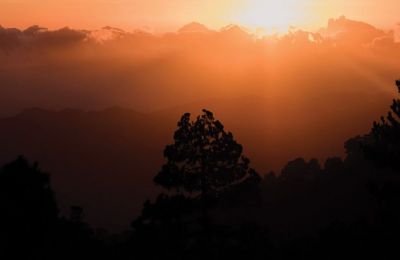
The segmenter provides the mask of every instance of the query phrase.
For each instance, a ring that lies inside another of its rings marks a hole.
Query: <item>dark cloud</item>
[[[44,31],[40,32],[40,30],[36,35],[36,43],[41,46],[58,46],[69,45],[81,42],[86,38],[86,33],[81,31],[73,30],[66,27],[55,31]]]
[[[270,98],[274,96],[280,100],[283,96],[294,99],[302,91],[298,101],[304,102],[308,96],[330,97],[324,86],[335,87],[335,92],[343,94],[360,92],[366,95],[379,95],[387,97],[392,94],[390,84],[396,77],[400,68],[398,64],[400,43],[395,43],[393,32],[386,32],[364,23],[342,18],[329,20],[328,27],[316,33],[293,29],[286,35],[257,38],[239,26],[231,25],[216,31],[209,30],[201,24],[193,23],[184,26],[179,32],[157,35],[142,31],[127,32],[118,28],[108,27],[92,31],[86,31],[64,28],[54,31],[38,26],[33,26],[25,30],[0,28],[0,56],[3,61],[0,65],[0,78],[2,85],[0,92],[0,115],[15,113],[24,108],[34,106],[54,108],[73,107],[87,109],[99,109],[115,105],[125,106],[143,111],[150,111],[212,98],[236,98],[252,95]],[[278,105],[280,101],[272,100],[272,104]]]
[[[209,29],[204,25],[196,22],[193,22],[188,24],[183,26],[183,27],[178,30],[179,33],[208,33],[212,31]]]
[[[41,27],[37,25],[32,25],[34,26],[31,26],[23,31],[23,34],[31,36],[33,36],[39,33],[47,32],[47,28]]]
[[[143,31],[127,32],[121,29],[108,26],[104,27],[100,30],[89,31],[83,30],[75,30],[67,27],[60,29],[51,31],[46,28],[35,25],[23,30],[12,28],[4,28],[0,26],[0,49],[7,50],[16,49],[20,47],[28,48],[34,48],[38,47],[50,49],[54,47],[62,47],[82,44],[105,43],[112,44],[118,41],[125,41],[124,44],[132,44],[133,40],[141,41],[145,38],[154,40],[153,44],[162,44],[166,41],[178,41],[168,43],[178,45],[186,42],[178,42],[182,38],[193,38],[195,41],[201,39],[213,42],[218,39],[224,41],[223,44],[232,44],[228,41],[255,41],[255,36],[248,32],[247,30],[236,25],[229,25],[223,28],[219,31],[214,31],[199,23],[194,22],[186,25],[179,29],[177,33],[169,33],[159,36]],[[295,44],[309,43],[309,42],[321,44],[332,43],[336,45],[348,45],[359,46],[373,43],[377,39],[388,38],[394,34],[390,32],[386,32],[366,23],[350,20],[344,17],[337,19],[330,19],[326,28],[321,29],[318,33],[309,32],[292,29],[287,35],[279,36],[268,36],[263,38],[273,42]]]
[[[7,50],[18,50],[21,48],[25,48],[29,49],[34,48],[51,48],[63,46],[68,46],[72,44],[76,44],[81,42],[86,39],[87,33],[83,31],[74,30],[66,27],[58,30],[50,31],[45,28],[35,25],[22,31],[18,29],[12,28],[6,28],[0,27],[0,49]]]
[[[17,47],[20,45],[20,41],[21,31],[17,29],[13,28],[4,28],[0,26],[0,49],[6,50]]]
[[[348,45],[358,45],[369,44],[373,42],[376,38],[380,38],[384,37],[388,35],[388,33],[373,26],[369,24],[362,22],[350,20],[343,16],[338,19],[330,19],[327,27],[321,30],[322,35],[327,38],[334,39],[337,44]]]

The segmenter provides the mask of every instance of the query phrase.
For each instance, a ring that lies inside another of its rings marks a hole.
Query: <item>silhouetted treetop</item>
[[[285,181],[301,181],[315,179],[317,175],[321,172],[321,167],[317,159],[313,159],[309,162],[306,162],[303,158],[299,158],[289,162],[283,169],[280,178]]]
[[[243,149],[241,145],[236,142],[231,132],[226,132],[222,123],[214,118],[213,113],[203,109],[203,114],[197,117],[196,121],[191,121],[189,113],[184,114],[178,124],[178,129],[174,135],[174,144],[169,145],[165,148],[164,155],[167,161],[160,172],[154,179],[156,183],[168,189],[175,189],[179,192],[182,191],[199,193],[203,196],[213,194],[215,195],[228,186],[240,183],[249,178],[256,180],[260,179],[257,173],[249,167],[250,160],[242,154]]]
[[[57,205],[54,194],[50,184],[50,178],[48,174],[40,170],[37,163],[31,164],[23,157],[19,156],[16,160],[9,163],[0,168],[0,259],[10,259],[11,254],[13,259],[70,259],[78,257],[80,259],[87,259],[91,258],[98,259],[102,254],[99,247],[100,243],[94,238],[92,230],[82,220],[82,209],[76,206],[72,207],[72,215],[71,219],[64,218],[59,216]]]
[[[382,166],[387,166],[397,171],[400,171],[400,166],[399,162],[400,158],[400,99],[395,99],[391,106],[391,110],[386,117],[381,118],[380,122],[374,122],[374,124],[370,134],[370,140],[364,144],[367,158],[372,160]],[[400,94],[400,80],[396,80],[396,84]]]
[[[43,258],[33,258],[34,255],[42,255],[46,243],[51,242],[49,238],[54,226],[58,219],[58,211],[56,202],[50,184],[49,176],[38,168],[38,164],[30,165],[26,159],[22,157],[18,157],[15,161],[7,164],[0,168],[0,258],[9,251],[14,253],[16,259],[25,254],[33,257],[28,259],[45,259]]]
[[[44,224],[52,219],[57,218],[58,212],[57,206],[54,197],[53,192],[50,186],[50,180],[48,175],[40,170],[37,163],[31,166],[27,160],[20,156],[14,161],[2,167],[0,171],[0,199],[3,210],[2,215],[3,217],[10,218],[9,221],[19,221],[16,219],[27,221],[39,221]]]

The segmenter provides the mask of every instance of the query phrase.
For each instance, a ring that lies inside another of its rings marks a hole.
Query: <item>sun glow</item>
[[[306,5],[309,0],[249,0],[244,2],[238,11],[235,19],[241,24],[252,29],[264,29],[265,31],[282,33],[287,31],[290,26],[297,26],[304,22],[306,14]]]

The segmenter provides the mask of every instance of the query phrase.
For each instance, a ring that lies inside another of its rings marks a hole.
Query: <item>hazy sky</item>
[[[183,24],[193,21],[201,22],[212,28],[217,28],[232,23],[236,23],[251,27],[273,27],[281,30],[289,25],[293,25],[309,29],[315,29],[325,25],[328,18],[345,15],[352,19],[362,20],[381,27],[394,27],[400,20],[398,13],[400,6],[399,0],[278,0],[128,0],[0,0],[0,24],[7,27],[26,27],[33,24],[37,24],[51,28],[67,26],[78,28],[92,29],[107,25],[119,27],[130,30],[135,28],[148,26],[158,31],[175,29]]]

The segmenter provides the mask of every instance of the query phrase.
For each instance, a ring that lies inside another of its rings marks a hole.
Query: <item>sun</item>
[[[268,31],[275,31],[281,33],[286,32],[290,26],[298,26],[304,19],[304,6],[308,0],[248,0],[244,1],[237,13],[235,20],[242,25],[243,25],[252,29],[264,29]]]

